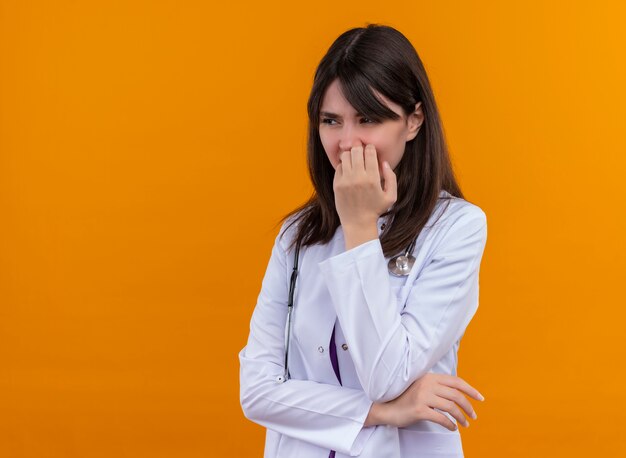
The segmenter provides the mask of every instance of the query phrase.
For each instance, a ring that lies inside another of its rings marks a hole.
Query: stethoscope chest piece
[[[404,254],[392,258],[388,263],[388,268],[391,274],[400,277],[409,275],[410,272],[416,260],[416,258],[410,254]]]
[[[400,277],[404,276],[408,276],[412,268],[415,263],[416,259],[412,254],[414,249],[416,245],[417,239],[414,239],[411,243],[407,248],[404,254],[399,255],[392,258],[390,260],[388,263],[388,268],[390,273],[395,276]]]

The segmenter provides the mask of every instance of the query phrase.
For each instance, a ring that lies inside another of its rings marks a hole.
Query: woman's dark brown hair
[[[422,102],[424,121],[416,137],[406,144],[403,156],[394,171],[397,177],[397,200],[391,210],[380,216],[391,215],[390,222],[381,234],[381,244],[386,257],[390,257],[404,250],[421,231],[432,214],[443,189],[455,197],[464,198],[454,175],[437,106],[425,69],[414,47],[402,33],[389,26],[370,24],[365,27],[350,29],[339,36],[331,46],[317,67],[307,107],[309,120],[307,152],[308,169],[315,191],[307,202],[281,218],[280,223],[294,216],[287,228],[297,222],[296,235],[289,248],[298,242],[303,246],[328,243],[341,223],[335,207],[333,180],[335,171],[325,152],[319,136],[319,113],[322,100],[328,86],[337,78],[346,98],[356,111],[374,121],[397,119],[398,115],[381,103],[372,90],[376,90],[400,106],[408,117],[415,109],[416,102]]]

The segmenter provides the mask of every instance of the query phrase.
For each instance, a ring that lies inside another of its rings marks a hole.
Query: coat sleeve
[[[397,398],[415,381],[427,373],[453,346],[456,341],[461,338],[478,307],[479,279],[479,268],[486,241],[487,232],[486,215],[478,206],[472,206],[452,216],[453,221],[443,227],[446,232],[435,249],[431,262],[419,272],[410,290],[406,305],[401,312],[390,285],[387,265],[379,238],[371,240],[319,263],[320,268],[334,305],[361,384],[370,399],[375,402],[384,402]]]
[[[258,424],[282,434],[351,456],[358,456],[375,427],[363,427],[372,403],[362,390],[292,378],[286,381],[282,380],[284,369],[284,352],[289,280],[291,269],[287,262],[287,254],[278,236],[274,244],[255,309],[252,314],[247,345],[239,351],[240,373],[240,401],[245,417]]]

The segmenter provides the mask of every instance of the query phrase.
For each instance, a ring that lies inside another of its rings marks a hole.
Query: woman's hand
[[[391,401],[379,405],[376,412],[377,419],[383,423],[398,427],[404,427],[421,420],[433,421],[453,431],[456,430],[456,425],[447,416],[434,410],[435,408],[450,414],[465,427],[469,427],[469,423],[462,412],[461,407],[473,420],[477,417],[471,404],[462,393],[466,393],[472,398],[483,401],[484,397],[475,389],[462,379],[458,377],[444,374],[428,373],[414,382],[402,395]]]
[[[395,202],[397,198],[397,189],[396,176],[386,161],[383,165],[384,190],[381,184],[381,180],[377,155],[374,145],[368,143],[364,150],[362,146],[354,147],[349,151],[345,151],[340,154],[340,163],[336,169],[333,184],[336,208],[343,228],[359,228],[373,225],[375,226],[380,215],[389,209]]]

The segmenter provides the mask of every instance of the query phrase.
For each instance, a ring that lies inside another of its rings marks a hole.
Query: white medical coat
[[[329,243],[301,248],[299,259],[299,274],[296,280],[289,361],[290,380],[283,381],[285,337],[289,281],[293,266],[293,250],[285,251],[295,232],[295,225],[288,229],[282,239],[276,238],[251,321],[247,344],[238,354],[240,365],[240,401],[245,417],[267,428],[264,458],[327,458],[331,449],[337,451],[336,458],[351,456],[386,458],[463,458],[460,433],[429,421],[420,421],[403,428],[387,425],[363,426],[373,402],[383,402],[397,398],[416,380],[428,372],[456,375],[457,356],[460,340],[477,309],[479,296],[479,269],[487,237],[486,215],[479,207],[460,198],[440,199],[427,224],[418,237],[414,253],[416,261],[408,277],[391,276],[378,238],[347,250],[341,225]],[[336,329],[335,339],[342,387],[332,368],[329,347],[333,325]],[[385,218],[379,218],[379,233]],[[455,423],[451,414],[440,411]],[[278,233],[285,232],[285,222]],[[443,190],[440,196],[451,197]]]

